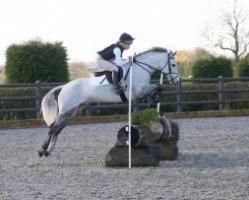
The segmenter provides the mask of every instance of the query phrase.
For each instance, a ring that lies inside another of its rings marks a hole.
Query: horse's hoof
[[[41,146],[42,150],[45,152],[47,149],[48,145],[44,144],[42,145]]]
[[[45,157],[46,157],[50,155],[48,152],[46,152],[44,153]]]
[[[39,158],[40,157],[42,157],[44,153],[42,152],[44,151],[38,151]]]
[[[156,84],[156,89],[159,90],[163,89],[162,88],[161,84],[159,83]]]

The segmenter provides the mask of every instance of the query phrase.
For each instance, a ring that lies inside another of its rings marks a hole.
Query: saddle
[[[108,82],[108,83],[113,84],[112,73],[111,71],[103,71],[99,72],[94,72],[94,76],[97,77],[99,77],[105,75],[106,79]],[[123,75],[123,69],[120,67],[118,67],[118,80],[120,81],[122,79]]]

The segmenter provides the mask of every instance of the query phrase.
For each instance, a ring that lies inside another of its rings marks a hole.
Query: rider
[[[114,90],[118,96],[123,89],[119,82],[118,77],[118,67],[116,66],[121,66],[131,62],[130,59],[123,59],[122,56],[124,50],[128,50],[133,42],[134,38],[130,35],[127,33],[123,33],[120,37],[118,42],[111,45],[102,50],[97,52],[98,54],[96,61],[97,68],[98,67],[108,71],[113,71],[112,76],[113,80]]]

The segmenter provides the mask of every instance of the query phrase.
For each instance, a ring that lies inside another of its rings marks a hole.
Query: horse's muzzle
[[[174,85],[179,85],[180,81],[180,78],[178,77],[170,82]]]

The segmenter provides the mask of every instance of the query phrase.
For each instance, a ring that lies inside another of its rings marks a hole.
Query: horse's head
[[[179,75],[178,68],[176,63],[175,56],[176,52],[169,51],[168,53],[167,51],[167,60],[161,71],[166,74],[167,79],[168,79],[170,84],[174,84],[175,85],[179,84]]]
[[[166,49],[158,47],[153,48],[139,54],[135,57],[135,64],[136,64],[151,74],[155,71],[160,71],[165,74],[170,84],[174,84],[175,85],[179,84],[179,75],[177,65],[175,60],[175,56],[176,52],[168,51]]]

